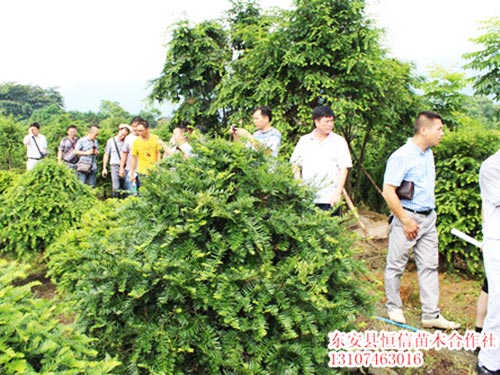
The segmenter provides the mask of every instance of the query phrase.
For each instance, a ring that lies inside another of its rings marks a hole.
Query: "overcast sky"
[[[148,82],[160,75],[166,52],[165,43],[169,34],[168,26],[181,19],[189,19],[194,22],[221,17],[230,6],[229,0],[184,0],[177,2],[169,0],[43,0],[1,1],[0,10],[2,17],[0,24],[0,82],[12,82],[58,88],[65,99],[65,105],[68,110],[97,111],[101,100],[117,101],[133,115],[145,106],[142,100],[149,94]],[[402,60],[416,62],[419,72],[425,72],[430,64],[439,64],[450,70],[460,70],[462,66],[461,55],[475,48],[467,39],[479,35],[477,21],[500,15],[500,0],[478,0],[465,2],[454,0],[368,0],[367,14],[387,31],[386,44],[392,55]],[[271,6],[290,8],[292,0],[261,0],[260,4],[265,8]],[[163,105],[162,110],[167,113],[169,109]]]

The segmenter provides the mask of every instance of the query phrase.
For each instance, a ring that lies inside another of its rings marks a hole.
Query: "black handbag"
[[[410,181],[403,180],[400,186],[396,189],[396,193],[399,198],[402,199],[408,200],[412,200],[414,195],[414,182]]]

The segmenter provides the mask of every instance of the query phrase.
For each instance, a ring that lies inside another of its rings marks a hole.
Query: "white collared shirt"
[[[326,204],[330,203],[332,195],[335,193],[337,177],[341,168],[352,168],[352,163],[351,158],[347,143],[343,137],[337,134],[332,132],[321,142],[314,138],[315,130],[314,131],[301,137],[298,142],[294,150],[290,159],[291,164],[299,166],[301,169],[302,180],[314,188],[319,189],[314,202],[319,203]]]
[[[125,137],[123,146],[122,147],[122,152],[126,152],[127,153],[127,157],[126,164],[124,169],[129,171],[131,164],[132,155],[131,153],[133,142],[139,137],[132,133],[131,133]]]
[[[42,158],[43,155],[40,153],[46,152],[47,148],[47,143],[46,138],[43,134],[39,134],[35,137],[31,135],[26,135],[24,139],[24,143],[26,144],[27,148],[27,157],[37,159]],[[36,141],[36,145],[35,143],[34,139]]]
[[[481,192],[483,215],[483,238],[499,240],[500,238],[500,174],[500,150],[493,155],[486,159],[482,164],[480,170],[479,180]]]

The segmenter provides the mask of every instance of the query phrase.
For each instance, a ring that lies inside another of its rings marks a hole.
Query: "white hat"
[[[130,125],[126,124],[120,124],[119,126],[119,130],[125,128],[126,128],[129,130],[129,134],[132,130],[132,129]]]

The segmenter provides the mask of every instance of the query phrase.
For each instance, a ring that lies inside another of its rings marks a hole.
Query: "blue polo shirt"
[[[435,196],[434,192],[435,186],[435,164],[432,150],[428,148],[423,152],[410,138],[407,143],[394,152],[387,161],[384,177],[384,184],[388,184],[396,187],[400,186],[403,180],[414,182],[414,195],[412,200],[408,200],[402,199],[401,202],[404,207],[418,211],[423,211],[435,208]]]

